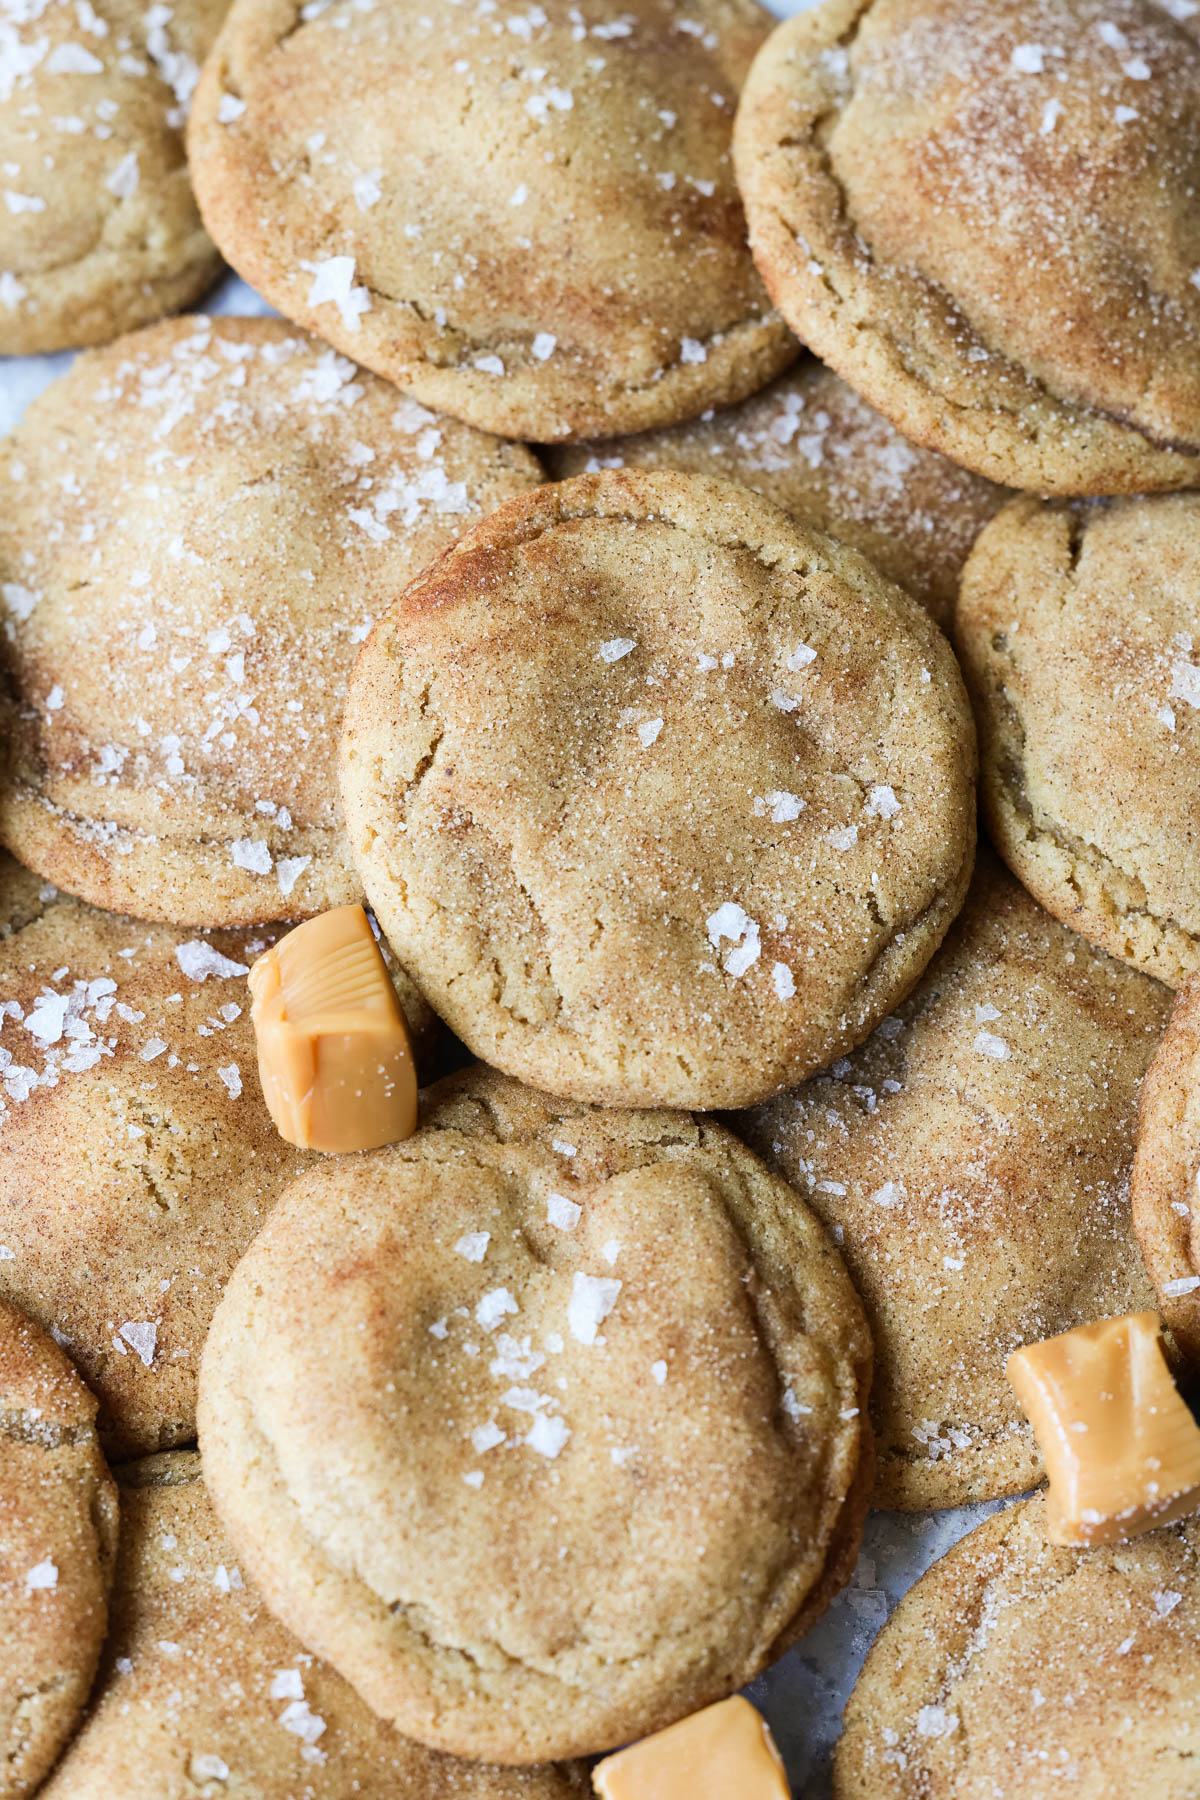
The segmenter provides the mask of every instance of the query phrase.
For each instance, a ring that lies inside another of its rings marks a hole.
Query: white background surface
[[[868,1647],[893,1606],[922,1571],[995,1506],[952,1510],[934,1515],[873,1514],[868,1521],[862,1556],[852,1582],[809,1635],[750,1689],[750,1695],[766,1714],[787,1762],[796,1800],[824,1800],[829,1791],[829,1757],[839,1730],[840,1714]],[[72,362],[71,354],[0,360],[0,435],[11,430],[35,395]],[[239,314],[269,312],[270,308],[236,277],[230,276],[212,293],[203,310]],[[782,17],[804,9],[813,0],[767,0],[771,10]]]

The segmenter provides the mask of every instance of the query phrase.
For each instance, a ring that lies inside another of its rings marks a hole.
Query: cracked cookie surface
[[[1200,976],[1191,976],[1179,992],[1169,1024],[1142,1088],[1139,1106],[1139,1129],[1132,1185],[1134,1226],[1159,1308],[1180,1351],[1196,1369],[1200,1364],[1200,1131]]]
[[[35,1323],[0,1298],[0,1798],[14,1800],[36,1791],[74,1728],[86,1701],[105,1633],[117,1537],[117,1495],[100,1450],[95,1429],[96,1403],[62,1351]]]
[[[280,1617],[402,1731],[447,1751],[517,1763],[610,1749],[739,1688],[816,1619],[853,1567],[872,1469],[865,1413],[871,1351],[863,1315],[836,1251],[805,1204],[722,1127],[680,1113],[595,1110],[557,1102],[479,1068],[434,1087],[418,1134],[389,1150],[329,1162],[294,1183],[233,1277],[209,1337],[201,1377],[200,1438],[210,1490],[246,1569]]]
[[[1138,1087],[1167,1020],[1170,990],[1092,948],[1039,907],[984,848],[964,908],[915,991],[861,1048],[797,1089],[732,1121],[764,1159],[790,1182],[833,1231],[868,1311],[877,1349],[871,1407],[878,1454],[875,1505],[915,1509],[959,1505],[1021,1492],[1043,1478],[1041,1453],[1005,1376],[1006,1357],[1024,1343],[1154,1304],[1130,1223],[1130,1180]]]
[[[849,1701],[835,1763],[834,1800],[952,1800],[1003,1793],[1029,1800],[1053,1800],[1072,1789],[1092,1800],[1192,1800],[1200,1733],[1200,1525],[1195,1518],[1141,1537],[1130,1544],[1075,1550],[1047,1544],[1041,1498],[1012,1506],[982,1523],[928,1570],[900,1603],[873,1647]]]
[[[350,0],[236,0],[200,83],[188,137],[193,176],[206,222],[229,260],[272,304],[431,405],[503,435],[544,439],[635,430],[676,420],[753,392],[793,358],[797,345],[768,300],[747,248],[745,219],[731,170],[730,137],[738,86],[771,21],[752,0],[698,0],[683,13],[669,0],[554,0],[509,11],[386,0],[367,9]]]
[[[45,877],[107,909],[189,925],[226,926],[305,916],[362,897],[347,849],[336,788],[336,740],[348,671],[375,618],[414,575],[498,502],[541,482],[543,473],[529,452],[434,414],[281,320],[201,317],[166,322],[85,357],[41,395],[0,451],[0,593],[4,604],[7,772],[0,786],[0,839]]]
[[[183,128],[193,88],[226,8],[226,0],[172,0],[169,5],[146,6],[143,0],[98,0],[98,6],[62,0],[27,0],[5,9],[0,48],[0,161],[5,201],[0,213],[0,353],[25,355],[103,342],[195,301],[219,272],[219,256],[201,225],[185,162]]]
[[[990,833],[1010,867],[1044,906],[1099,946],[1176,988],[1200,966],[1200,662],[1200,496],[1189,494],[1077,504],[1016,500],[982,533],[966,566],[956,618],[956,640],[979,726],[982,800]]]
[[[542,458],[556,479],[609,468],[670,468],[736,481],[868,557],[887,578],[906,588],[944,629],[953,613],[961,567],[979,530],[1011,496],[1005,490],[910,442],[831,371],[807,356],[746,402],[673,427],[623,439],[544,448]]]
[[[245,973],[250,962],[278,932],[196,934],[103,913],[48,887],[0,852],[0,1293],[59,1335],[99,1398],[101,1435],[113,1454],[138,1454],[188,1441],[195,1432],[195,1390],[201,1347],[223,1284],[283,1186],[312,1159],[278,1137],[261,1095]],[[400,983],[419,1051],[428,1044],[429,1009]]]
[[[1200,228],[1193,196],[1200,178],[1200,13],[1146,0],[829,0],[777,27],[747,78],[735,129],[735,160],[756,259],[773,298],[803,340],[911,438],[1007,486],[1054,494],[1127,493],[1197,485],[1200,475]]]
[[[355,861],[387,937],[435,1009],[481,1059],[546,1090],[608,1105],[748,1106],[804,1076],[861,1038],[917,979],[962,901],[974,851],[974,733],[955,661],[927,613],[859,557],[735,485],[664,471],[615,471],[579,477],[503,507],[403,595],[364,645],[350,689],[341,757],[342,788]]]
[[[205,1492],[198,1455],[178,1451],[126,1465],[120,1470],[122,1530],[113,1591],[111,1630],[87,1720],[41,1794],[53,1800],[218,1800],[225,1794],[253,1795],[253,1800],[345,1800],[351,1795],[390,1800],[581,1800],[587,1790],[583,1772],[573,1769],[504,1770],[441,1756],[402,1738],[374,1715],[343,1679],[308,1653],[270,1613],[244,1576]]]

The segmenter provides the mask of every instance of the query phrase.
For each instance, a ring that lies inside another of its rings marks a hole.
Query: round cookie
[[[673,0],[593,0],[586,17],[567,0],[510,12],[385,0],[367,8],[352,0],[235,0],[199,86],[188,135],[192,172],[205,221],[229,261],[277,308],[434,407],[503,435],[541,439],[620,433],[672,422],[753,392],[792,360],[797,344],[769,303],[747,248],[745,219],[731,170],[730,137],[738,87],[772,21],[753,0],[697,0],[682,13]]]
[[[867,556],[887,578],[906,588],[945,629],[953,613],[961,569],[977,533],[1012,495],[940,456],[910,443],[831,371],[806,356],[770,386],[738,406],[704,414],[699,420],[632,438],[547,449],[542,456],[556,480],[600,469],[628,467],[672,468],[734,480]]]
[[[228,0],[171,0],[171,5],[146,7],[140,0],[99,0],[98,8],[65,0],[39,0],[5,8],[0,47],[0,146],[5,206],[0,212],[0,354],[29,354],[103,342],[193,302],[218,274],[220,260],[201,223],[185,162],[183,128],[200,64],[214,40]]]
[[[0,1289],[67,1346],[99,1399],[101,1434],[114,1454],[140,1453],[188,1441],[195,1433],[195,1390],[201,1348],[222,1286],[283,1187],[313,1159],[278,1137],[260,1092],[245,970],[274,934],[223,933],[201,937],[105,914],[58,894],[0,853]],[[428,1010],[400,983],[407,1012],[420,1023]]]
[[[909,1509],[951,1506],[1021,1492],[1043,1479],[1042,1455],[1005,1376],[1006,1358],[1017,1347],[1092,1320],[1154,1305],[1130,1224],[1129,1190],[1138,1088],[1171,1006],[1167,989],[1093,949],[1040,909],[985,850],[964,909],[916,990],[859,1050],[795,1090],[735,1121],[749,1141],[821,1216],[839,1244],[868,1312],[878,1353],[871,1411],[879,1458],[874,1504]]]
[[[1078,1550],[1050,1545],[1045,1537],[1043,1500],[1037,1498],[1014,1505],[980,1524],[927,1572],[903,1599],[873,1646],[848,1704],[834,1771],[834,1800],[966,1800],[966,1796],[1019,1795],[1022,1800],[1057,1800],[1065,1791],[1096,1800],[1191,1800],[1196,1791],[1195,1760],[1200,1747],[1200,1527],[1194,1518],[1123,1545]]]
[[[983,532],[965,568],[955,636],[979,726],[982,800],[989,830],[1006,862],[1044,906],[1099,946],[1175,987],[1200,967],[1200,660],[1192,644],[1200,635],[1200,493],[1088,505],[1016,500]]]
[[[0,1800],[32,1794],[56,1760],[86,1702],[105,1634],[117,1532],[117,1494],[100,1452],[95,1429],[96,1403],[64,1355],[38,1327],[0,1299]]]
[[[102,907],[189,925],[234,925],[308,914],[361,897],[346,845],[336,787],[335,751],[345,679],[376,615],[473,520],[543,478],[531,454],[435,415],[277,319],[192,318],[165,323],[83,358],[41,396],[0,451],[0,596],[4,603],[9,778],[0,786],[0,839],[39,873]]]
[[[803,340],[909,437],[1004,485],[1053,494],[1127,493],[1200,484],[1200,227],[1194,197],[1200,178],[1200,17],[1188,6],[1136,0],[829,0],[777,27],[747,78],[735,129],[735,161],[756,259],[772,297]]]
[[[1165,1035],[1143,1083],[1140,1097],[1137,1148],[1132,1177],[1133,1221],[1145,1266],[1157,1296],[1157,1304],[1179,1349],[1193,1366],[1200,1365],[1200,1126],[1200,977],[1192,976],[1180,990]]]
[[[504,506],[406,591],[373,632],[355,667],[342,742],[342,791],[356,864],[387,936],[431,1003],[478,1057],[542,1089],[607,1105],[747,1106],[796,1081],[862,1037],[914,983],[961,905],[974,846],[974,734],[956,663],[928,614],[856,555],[735,485],[666,471],[608,471],[544,489]]]
[[[385,1800],[572,1800],[587,1793],[584,1773],[570,1768],[515,1770],[458,1762],[406,1741],[378,1719],[340,1676],[305,1652],[245,1582],[204,1490],[198,1455],[178,1452],[125,1466],[121,1472],[122,1532],[112,1603],[113,1618],[99,1683],[85,1724],[41,1794],[49,1800],[222,1800],[225,1795],[253,1796],[253,1800],[345,1800],[352,1795]]]
[[[872,1466],[864,1415],[871,1346],[856,1295],[819,1223],[785,1186],[721,1127],[676,1113],[595,1111],[554,1101],[479,1069],[435,1087],[420,1131],[402,1145],[313,1169],[290,1188],[232,1278],[208,1339],[201,1375],[200,1434],[210,1492],[247,1570],[280,1618],[401,1729],[439,1749],[506,1762],[533,1762],[613,1748],[722,1697],[752,1678],[821,1613],[855,1562]]]

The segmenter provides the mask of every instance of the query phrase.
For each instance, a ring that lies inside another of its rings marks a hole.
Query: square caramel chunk
[[[790,1791],[781,1758],[764,1720],[749,1702],[737,1695],[705,1709],[599,1763],[593,1771],[593,1785],[601,1800],[734,1800],[790,1800]]]
[[[325,912],[290,931],[256,961],[249,974],[260,1078],[268,1108],[281,1137],[295,1145],[331,1153],[371,1149],[409,1137],[417,1120],[417,1085],[412,1050],[402,1009],[363,907],[355,904]]]
[[[1031,1422],[1045,1458],[1049,1480],[1046,1515],[1048,1537],[1056,1544],[1072,1546],[1122,1542],[1200,1509],[1200,1430],[1176,1387],[1163,1352],[1159,1316],[1146,1312],[1102,1320],[1015,1351],[1007,1363],[1007,1376]]]

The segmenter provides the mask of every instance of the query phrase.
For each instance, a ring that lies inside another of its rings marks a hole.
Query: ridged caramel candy
[[[412,1051],[404,1016],[363,907],[356,905],[336,909],[309,920],[284,936],[254,963],[249,975],[261,1084],[269,1111],[281,1136],[294,1145],[330,1152],[366,1150],[405,1139],[416,1129],[417,1085]]]
[[[736,1696],[705,1709],[599,1763],[592,1772],[593,1785],[601,1800],[735,1800],[789,1800],[790,1791],[781,1759],[764,1720],[746,1699]]]
[[[1160,1320],[1155,1313],[1145,1312],[1102,1320],[1016,1351],[1007,1362],[1007,1376],[1030,1420],[1045,1457],[1049,1479],[1046,1513],[1047,1535],[1051,1542],[1070,1546],[1122,1542],[1200,1509],[1200,1430],[1176,1388],[1162,1350]]]

